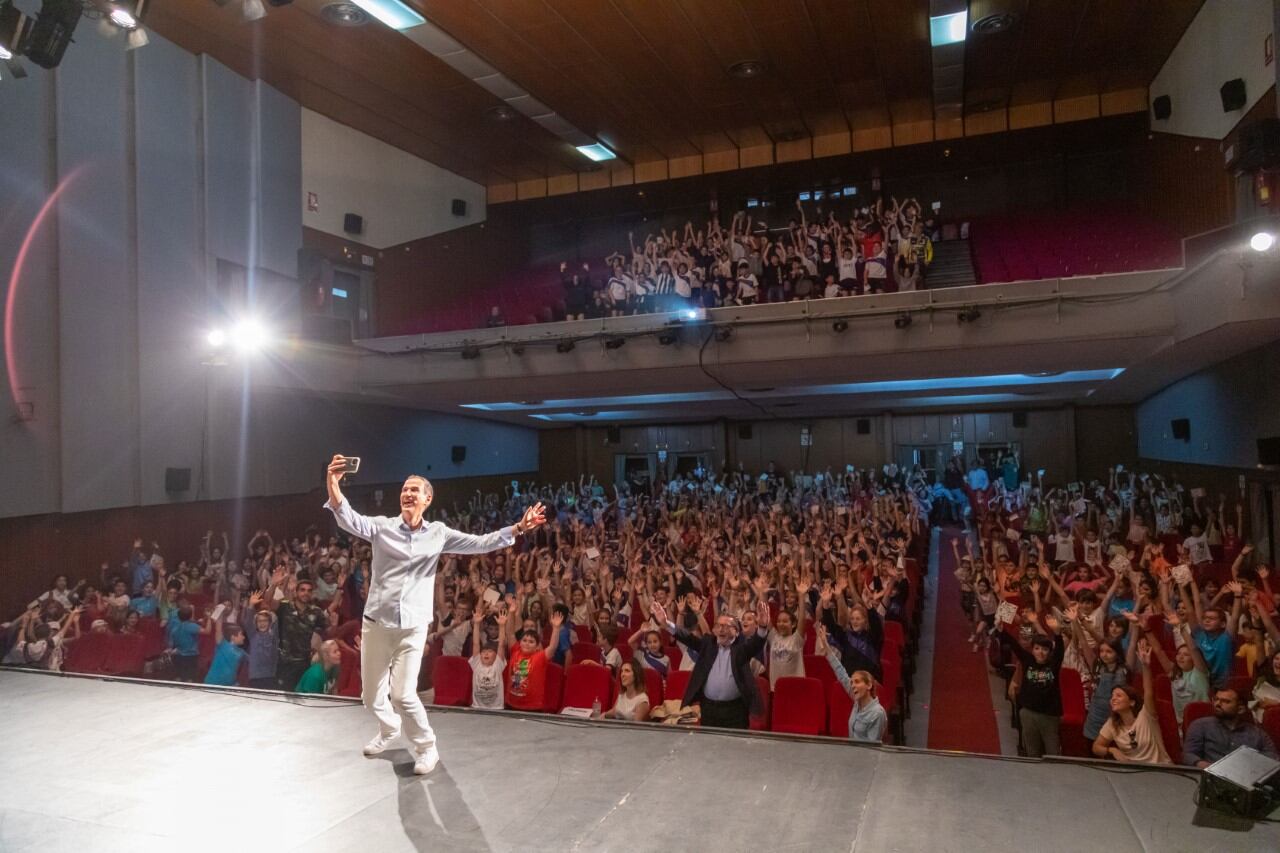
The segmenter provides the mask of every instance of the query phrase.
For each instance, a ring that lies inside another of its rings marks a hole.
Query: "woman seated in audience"
[[[1126,763],[1172,764],[1165,748],[1157,715],[1152,678],[1147,660],[1150,650],[1144,640],[1134,644],[1141,646],[1138,657],[1143,686],[1141,695],[1128,684],[1117,684],[1109,691],[1109,714],[1092,745],[1093,754],[1100,758],[1110,758]]]
[[[618,672],[618,694],[613,708],[601,714],[604,718],[634,721],[644,721],[648,719],[650,705],[642,670],[634,661],[624,661]]]
[[[1280,708],[1280,650],[1278,650],[1264,663],[1257,681],[1253,689],[1253,696],[1250,706],[1256,721],[1260,723],[1268,710],[1274,708]]]

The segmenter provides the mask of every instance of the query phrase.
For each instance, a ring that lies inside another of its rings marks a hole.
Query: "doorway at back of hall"
[[[663,479],[669,480],[677,476],[691,476],[699,467],[707,471],[708,453],[676,453],[654,452],[650,453],[616,454],[615,459],[615,478],[618,483],[628,483],[634,488],[647,488],[661,475]]]

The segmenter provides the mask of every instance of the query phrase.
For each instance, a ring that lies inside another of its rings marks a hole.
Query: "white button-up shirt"
[[[365,516],[356,512],[345,498],[337,507],[325,504],[333,513],[338,524],[346,532],[370,542],[372,546],[371,572],[364,617],[386,627],[407,629],[424,628],[431,624],[434,613],[434,588],[439,558],[443,553],[462,554],[480,554],[514,545],[514,530],[511,526],[479,536],[456,531],[439,522],[424,522],[412,530],[401,517]]]

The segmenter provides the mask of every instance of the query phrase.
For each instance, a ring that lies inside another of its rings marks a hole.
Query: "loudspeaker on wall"
[[[871,434],[871,420],[867,418],[860,418],[856,420],[856,434],[861,435],[867,435]]]
[[[1280,437],[1257,438],[1258,463],[1262,465],[1280,465]]]
[[[738,425],[738,438],[741,440],[751,440],[753,436],[753,431],[752,424],[748,423],[742,423]]]
[[[453,463],[457,464],[465,461],[467,449],[467,446],[455,445],[451,449],[451,459]]]
[[[1171,107],[1171,97],[1168,95],[1162,95],[1152,99],[1152,107],[1153,115],[1156,120],[1166,120],[1170,118],[1172,110]]]
[[[619,426],[613,425],[607,427],[607,443],[616,445],[621,443],[621,430]]]
[[[1023,429],[1027,427],[1028,417],[1026,412],[1022,411],[1012,412],[1011,421],[1013,428]]]
[[[179,468],[167,467],[165,470],[165,491],[170,493],[187,492],[190,488],[191,468]]]
[[[1245,81],[1241,78],[1236,78],[1225,83],[1220,87],[1220,95],[1224,113],[1242,109],[1247,103]]]
[[[451,205],[451,211],[454,216],[464,217],[467,213],[467,204],[465,200],[461,199],[453,199]]]
[[[363,217],[354,213],[346,213],[344,216],[344,232],[349,234],[356,235],[362,234],[363,226]]]
[[[1170,428],[1173,439],[1189,442],[1191,437],[1191,427],[1189,419],[1185,418],[1172,419],[1170,423]]]

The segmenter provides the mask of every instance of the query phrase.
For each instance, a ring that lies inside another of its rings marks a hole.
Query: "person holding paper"
[[[527,509],[518,523],[484,535],[463,534],[439,522],[426,522],[423,517],[433,498],[433,487],[425,477],[411,474],[401,487],[399,516],[365,516],[356,512],[342,494],[340,484],[346,468],[345,456],[334,455],[327,469],[328,507],[342,530],[372,543],[372,562],[361,635],[362,700],[379,721],[379,732],[362,750],[368,757],[385,751],[399,735],[402,723],[415,755],[414,774],[429,774],[440,761],[436,740],[416,688],[426,637],[433,615],[435,582],[439,560],[442,553],[479,554],[512,546],[516,537],[545,524],[545,509],[540,502]]]

